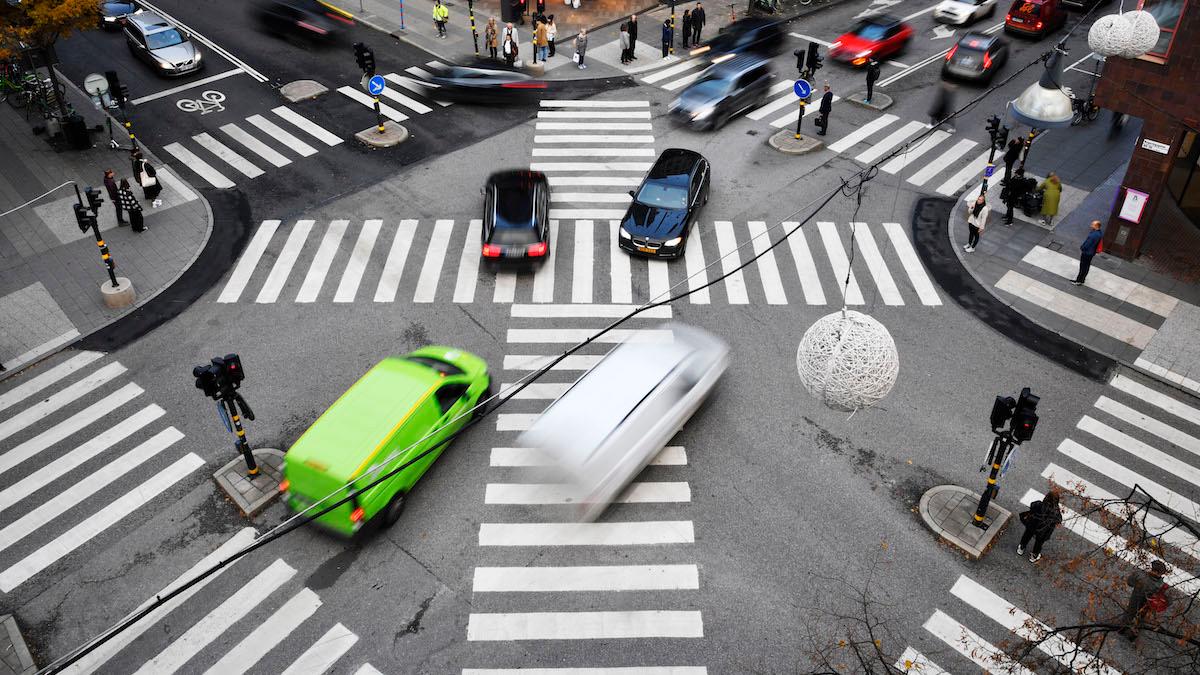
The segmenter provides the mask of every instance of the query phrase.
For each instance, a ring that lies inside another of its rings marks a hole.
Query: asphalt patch
[[[914,209],[912,229],[914,245],[922,261],[946,294],[950,295],[959,306],[1009,339],[1048,359],[1095,381],[1105,382],[1108,374],[1116,365],[1115,361],[1068,339],[1033,322],[986,290],[962,266],[952,248],[947,230],[950,214],[957,201],[949,198],[925,197],[917,200]]]

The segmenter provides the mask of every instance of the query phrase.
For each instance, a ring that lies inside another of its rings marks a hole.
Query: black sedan
[[[1008,45],[1002,38],[977,32],[968,32],[948,51],[942,70],[943,79],[958,79],[983,82],[990,82],[997,72],[1006,63],[1008,56]]]
[[[547,84],[526,74],[512,70],[463,66],[456,65],[443,68],[434,72],[429,81],[422,81],[428,95],[436,99],[462,102],[505,103],[522,102],[539,98],[546,92]]]
[[[548,210],[550,198],[549,182],[542,172],[523,170],[509,170],[493,173],[488,179],[484,190],[484,210],[481,254],[484,260],[493,263],[540,263],[549,256],[549,225]]]
[[[739,20],[721,29],[717,35],[705,45],[692,50],[692,55],[704,54],[709,58],[717,58],[723,55],[734,54],[755,53],[770,57],[776,56],[782,51],[785,40],[781,23],[761,18],[752,17]]]
[[[701,208],[708,200],[711,178],[710,164],[702,155],[690,150],[674,148],[665,150],[655,162],[637,190],[629,192],[633,200],[621,222],[619,234],[619,247],[631,253],[655,257],[676,258],[684,253],[690,228]]]
[[[100,6],[100,27],[106,30],[121,30],[128,16],[143,11],[133,1],[117,0],[115,1],[101,1]]]
[[[351,20],[338,14],[316,0],[257,0],[253,7],[253,14],[261,29],[267,32],[286,37],[292,37],[313,42],[319,42],[333,39],[342,24],[353,24]]]

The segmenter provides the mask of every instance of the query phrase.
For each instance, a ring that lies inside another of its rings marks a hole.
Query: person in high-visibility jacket
[[[437,28],[439,38],[446,39],[446,26],[449,16],[448,8],[442,4],[441,0],[435,0],[435,4],[432,11],[433,20]]]

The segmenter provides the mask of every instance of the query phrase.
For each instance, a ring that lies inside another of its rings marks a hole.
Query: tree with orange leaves
[[[84,30],[97,27],[99,19],[99,2],[95,0],[20,0],[16,2],[7,0],[0,3],[0,59],[12,59],[27,50],[35,50],[43,54],[43,61],[49,65],[49,59],[45,57],[56,41],[76,30]],[[59,114],[65,116],[64,103],[58,95],[59,87],[56,73],[52,67],[48,67]]]

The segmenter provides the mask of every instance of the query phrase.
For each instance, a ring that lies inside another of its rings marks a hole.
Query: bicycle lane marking
[[[233,68],[233,69],[208,77],[186,83],[182,85],[134,99],[129,102],[133,105],[139,105],[170,96],[235,75],[246,72],[239,68]]]

